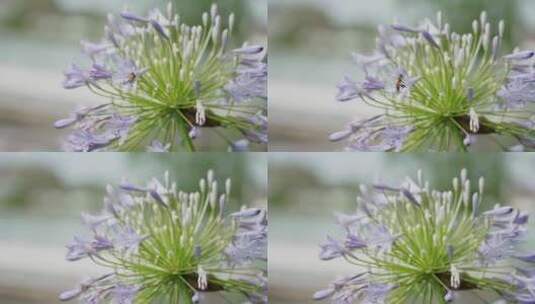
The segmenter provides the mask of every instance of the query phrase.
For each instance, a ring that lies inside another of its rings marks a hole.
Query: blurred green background
[[[394,186],[399,185],[407,175],[415,179],[417,170],[421,169],[425,179],[430,181],[431,188],[441,190],[451,189],[451,179],[459,175],[461,168],[467,168],[469,177],[475,184],[481,175],[485,178],[485,196],[483,209],[492,208],[496,203],[509,204],[533,214],[535,210],[535,154],[530,153],[516,154],[473,154],[437,153],[415,154],[371,153],[272,153],[269,157],[269,210],[270,218],[269,251],[270,303],[276,304],[319,303],[311,299],[313,292],[327,287],[329,283],[340,276],[358,273],[345,262],[336,260],[327,262],[319,260],[319,243],[323,241],[328,234],[337,235],[341,231],[335,223],[334,212],[351,213],[356,206],[355,200],[360,183],[371,184],[379,181]],[[480,304],[482,301],[463,293],[461,300],[455,303],[466,304]],[[535,234],[531,233],[526,236],[531,249],[535,245]],[[532,220],[530,229],[535,229],[535,224]]]
[[[103,35],[107,13],[118,14],[126,7],[143,15],[151,8],[156,7],[165,8],[166,0],[0,0],[0,151],[60,151],[60,138],[68,132],[55,130],[52,125],[55,120],[66,117],[78,105],[94,105],[103,100],[83,88],[75,90],[64,90],[61,85],[64,70],[73,62],[81,62],[79,42],[83,39],[98,42]],[[267,0],[222,0],[218,1],[206,0],[186,1],[172,0],[184,21],[193,24],[200,24],[202,11],[208,11],[213,1],[218,3],[224,17],[232,12],[236,13],[236,38],[234,42],[237,48],[244,40],[253,43],[267,44]],[[211,147],[211,138],[205,137],[200,144],[206,148]],[[217,141],[215,145],[221,146],[221,142]]]
[[[86,232],[80,221],[80,212],[96,212],[101,209],[106,184],[117,185],[123,177],[134,183],[143,184],[152,177],[162,178],[166,169],[181,190],[194,191],[200,178],[204,177],[208,169],[213,169],[221,183],[229,176],[232,180],[233,189],[230,208],[235,210],[243,206],[267,206],[267,160],[265,154],[255,153],[246,154],[204,153],[190,154],[126,153],[73,154],[68,153],[0,153],[0,304],[38,304],[59,303],[57,296],[61,290],[68,289],[88,276],[103,272],[87,261],[71,263],[65,261],[66,245],[75,234]]]
[[[433,18],[440,9],[455,32],[471,32],[471,23],[484,10],[488,11],[489,17],[495,29],[500,19],[506,20],[506,49],[511,51],[513,47],[531,48],[535,47],[535,20],[532,15],[535,10],[535,0],[510,0],[506,1],[486,0],[376,0],[372,1],[358,0],[269,0],[270,79],[269,83],[270,105],[270,148],[275,151],[341,151],[345,143],[333,144],[327,140],[328,134],[343,128],[348,121],[372,115],[376,111],[359,102],[341,103],[335,101],[336,84],[347,74],[357,78],[361,76],[351,58],[351,52],[367,53],[375,50],[376,27],[381,24],[391,24],[394,20],[411,25],[415,25],[426,17]],[[482,150],[489,149],[483,146]]]

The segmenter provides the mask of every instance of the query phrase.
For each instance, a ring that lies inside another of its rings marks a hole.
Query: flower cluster
[[[108,185],[103,212],[97,215],[82,214],[83,221],[91,231],[88,237],[76,237],[68,246],[67,261],[73,261],[88,258],[98,265],[110,270],[100,277],[86,279],[73,289],[60,294],[60,300],[67,301],[78,298],[84,303],[119,303],[123,304],[138,303],[200,303],[207,293],[227,293],[245,295],[250,303],[267,303],[267,277],[264,265],[267,257],[267,215],[265,209],[245,208],[232,214],[225,214],[225,207],[230,195],[230,180],[226,180],[224,194],[218,194],[218,183],[210,170],[206,179],[201,179],[198,191],[189,193],[178,190],[176,184],[170,182],[167,172],[163,184],[156,179],[151,180],[146,186],[136,186],[125,181],[117,188]]]
[[[337,100],[343,102],[359,99],[383,113],[370,119],[351,121],[345,129],[330,135],[330,141],[348,140],[348,151],[466,151],[481,136],[490,134],[502,149],[517,151],[535,147],[535,122],[533,112],[526,108],[527,104],[535,101],[535,51],[516,51],[504,56],[501,51],[505,23],[501,20],[494,34],[484,11],[480,19],[473,22],[472,33],[462,34],[451,31],[449,23],[444,23],[440,12],[435,23],[428,19],[416,28],[403,25],[380,26],[377,41],[377,51],[370,55],[353,54],[354,60],[364,74],[364,79],[358,82],[347,76],[339,83]],[[516,140],[517,144],[507,148],[497,140],[501,136]]]
[[[339,278],[326,289],[318,292],[314,295],[315,300],[331,299],[332,304],[365,303],[444,303],[454,301],[460,291],[471,292],[485,291],[512,303],[534,303],[535,273],[529,265],[535,263],[535,253],[522,254],[514,248],[526,233],[528,214],[508,206],[495,206],[492,210],[483,211],[484,179],[480,179],[477,191],[471,191],[471,182],[467,178],[467,171],[463,170],[459,178],[454,178],[451,191],[430,190],[429,183],[423,181],[420,171],[416,181],[409,178],[399,187],[378,184],[371,187],[361,186],[361,195],[357,198],[358,208],[354,214],[337,214],[337,220],[346,235],[342,240],[330,237],[321,246],[320,259],[325,260],[343,258],[360,272],[352,276]]]
[[[205,130],[211,130],[229,144],[229,147],[244,150],[250,143],[267,144],[267,122],[265,101],[267,97],[267,70],[264,47],[246,44],[236,49],[230,48],[234,21],[234,14],[229,15],[228,22],[224,22],[215,3],[209,12],[203,13],[201,25],[191,26],[181,23],[180,18],[169,3],[166,14],[155,8],[146,16],[140,16],[128,11],[123,12],[119,18],[109,14],[105,38],[97,43],[82,41],[83,52],[91,60],[88,69],[74,64],[66,71],[63,86],[67,89],[86,87],[94,93],[109,99],[109,103],[77,109],[70,117],[56,121],[55,128],[74,127],[74,131],[66,138],[65,149],[69,151],[93,151],[112,150],[129,151],[146,149],[159,152],[184,149],[190,151],[195,149],[194,141]]]

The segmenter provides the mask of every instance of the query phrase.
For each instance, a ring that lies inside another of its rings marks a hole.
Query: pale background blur
[[[270,107],[270,151],[341,151],[345,143],[330,143],[327,139],[328,134],[343,129],[347,122],[357,118],[367,117],[375,111],[358,101],[340,103],[335,101],[336,84],[347,74],[356,78],[360,77],[359,72],[351,59],[351,53],[356,51],[362,53],[371,52],[375,47],[376,29],[379,24],[391,24],[396,18],[402,23],[415,24],[427,17],[434,18],[436,11],[442,10],[446,18],[452,25],[452,31],[463,32],[471,31],[471,21],[478,17],[482,10],[487,10],[494,27],[500,19],[505,19],[507,27],[505,49],[510,50],[517,45],[526,48],[535,47],[535,0],[510,0],[506,1],[486,0],[285,0],[269,0],[269,9],[270,83],[269,81]]]
[[[65,245],[71,241],[74,235],[87,233],[80,220],[80,212],[98,212],[102,207],[106,184],[117,185],[124,176],[134,183],[143,184],[152,177],[162,178],[167,169],[181,190],[194,191],[200,178],[205,176],[208,169],[214,169],[216,178],[222,183],[228,177],[232,178],[233,191],[229,209],[236,210],[243,205],[265,207],[267,203],[267,160],[265,154],[258,153],[245,155],[220,153],[174,154],[145,153],[141,154],[117,153],[79,154],[65,153],[0,153],[0,304],[39,304],[60,303],[57,297],[62,290],[73,288],[76,284],[89,276],[97,275],[103,272],[87,260],[76,262],[67,262]],[[216,298],[212,303],[219,303],[222,298]]]
[[[425,179],[429,180],[434,189],[444,190],[451,189],[451,179],[459,174],[461,168],[467,168],[469,177],[475,181],[481,176],[485,177],[485,204],[482,208],[490,208],[496,203],[509,204],[533,214],[535,210],[535,154],[530,153],[516,154],[442,154],[438,153],[416,154],[360,153],[274,153],[269,156],[269,211],[270,215],[269,252],[270,304],[330,303],[328,301],[316,302],[311,299],[314,292],[325,288],[339,276],[354,274],[360,270],[340,260],[324,261],[319,260],[319,245],[328,234],[337,235],[342,231],[335,223],[334,212],[351,213],[356,207],[355,200],[359,183],[369,184],[380,181],[395,186],[399,184],[406,175],[416,178],[416,171],[421,168]],[[482,304],[483,302],[464,294],[459,304]],[[532,249],[535,245],[535,234],[532,232],[527,235],[528,245]],[[535,228],[535,224],[532,218],[530,225],[531,232]]]
[[[103,35],[106,15],[110,13],[119,14],[125,6],[143,15],[149,8],[156,7],[165,8],[165,0],[0,0],[0,151],[60,151],[60,138],[68,132],[55,130],[52,125],[55,120],[66,117],[78,105],[94,105],[103,101],[97,96],[92,94],[86,89],[64,90],[61,85],[64,70],[74,61],[81,61],[79,44],[80,40],[99,41]],[[245,40],[255,43],[267,44],[267,0],[222,0],[218,1],[206,0],[184,1],[172,0],[178,6],[178,11],[184,20],[191,24],[199,24],[202,12],[208,10],[212,2],[218,2],[222,13],[226,16],[232,11],[236,13],[237,35],[235,42],[237,47]],[[202,145],[209,146],[209,138]]]

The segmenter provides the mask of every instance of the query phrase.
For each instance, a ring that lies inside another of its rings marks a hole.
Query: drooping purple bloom
[[[391,234],[387,227],[383,225],[370,224],[366,227],[368,228],[366,240],[368,247],[376,250],[380,252],[388,252],[391,248],[397,238],[397,237]]]
[[[389,293],[393,288],[393,286],[391,285],[379,283],[369,283],[366,289],[366,295],[364,303],[371,304],[385,304]]]
[[[117,65],[117,70],[112,78],[113,82],[121,86],[125,89],[129,90],[134,88],[136,83],[139,78],[145,74],[149,70],[146,68],[138,68],[134,62],[130,60],[119,59]]]
[[[134,13],[127,11],[125,11],[120,14],[122,18],[123,18],[129,21],[141,22],[145,23],[149,22],[149,19],[144,17],[142,17]]]
[[[105,132],[111,137],[124,140],[124,139],[128,134],[132,126],[137,122],[137,118],[133,116],[122,116],[118,114],[115,114],[110,117],[110,119],[105,122]]]
[[[504,56],[505,59],[510,60],[526,60],[531,58],[535,55],[535,51],[527,50],[529,51],[523,51],[514,53]]]
[[[113,75],[114,74],[103,65],[102,64],[94,63],[92,66],[91,70],[89,71],[90,77],[92,80],[99,81],[97,80],[111,79]]]
[[[109,134],[94,134],[91,130],[87,129],[75,130],[71,135],[69,135],[66,141],[66,150],[74,152],[90,152],[98,150],[106,147],[110,145],[116,138],[108,135]]]
[[[352,80],[349,76],[345,76],[341,82],[337,85],[338,91],[336,98],[339,101],[343,102],[355,99],[356,98],[361,95],[361,93],[357,85],[357,83]]]
[[[267,65],[259,59],[254,59],[242,60],[241,63],[242,67],[238,68],[236,76],[232,79],[229,82],[224,88],[235,101],[242,102],[254,98],[267,98]]]
[[[480,246],[478,250],[482,264],[494,264],[500,261],[509,257],[513,251],[513,244],[510,238],[506,238],[498,234],[493,234],[486,239]]]
[[[321,260],[329,260],[337,258],[347,254],[347,252],[344,247],[344,246],[340,244],[340,242],[329,236],[328,236],[326,241],[322,242],[320,245],[321,250],[319,256]]]
[[[144,193],[149,191],[148,189],[141,187],[135,185],[125,180],[121,182],[119,187],[124,190],[127,191],[132,192],[130,191],[137,192],[142,192]]]
[[[250,208],[248,209],[244,209],[238,212],[232,213],[230,216],[238,218],[246,217],[244,218],[250,217],[254,217],[259,215],[262,211],[261,209],[257,208]]]
[[[506,206],[502,207],[497,207],[491,210],[484,212],[483,211],[483,215],[490,216],[501,216],[510,214],[515,210],[511,207],[509,206]]]
[[[141,236],[135,231],[130,227],[118,227],[114,229],[116,230],[115,237],[112,241],[115,248],[116,248],[129,254],[135,254],[138,252],[140,244],[148,237],[144,236]]]
[[[515,255],[515,259],[516,258],[522,261],[530,263],[535,263],[535,252],[533,253],[526,254],[520,255]]]
[[[117,284],[113,290],[113,295],[115,303],[120,304],[130,304],[134,303],[134,299],[135,299],[139,290],[139,287],[132,285]]]
[[[103,250],[111,249],[113,246],[112,242],[103,236],[95,235],[92,240],[86,240],[79,237],[74,237],[73,241],[69,244],[67,246],[68,251],[67,256],[67,260],[72,261],[76,261],[89,256],[94,255]]]
[[[427,31],[422,31],[422,35],[432,46],[436,48],[441,48],[435,40],[433,36]]]
[[[420,30],[412,28],[411,27],[399,24],[394,24],[390,26],[395,30],[398,31],[412,33],[417,33],[421,32]]]
[[[345,247],[350,250],[359,249],[367,247],[367,245],[366,241],[362,239],[355,234],[351,232],[349,232],[346,237],[345,242]]]
[[[256,55],[262,52],[263,52],[264,48],[263,46],[257,45],[253,45],[249,46],[246,46],[236,49],[233,50],[233,52],[241,55]]]
[[[88,72],[83,70],[78,66],[74,64],[72,64],[64,73],[64,74],[66,78],[63,83],[63,87],[66,89],[73,89],[81,87],[87,85],[90,79],[90,76]]]
[[[152,26],[160,36],[166,40],[169,40],[169,37],[162,25],[157,21],[155,20],[150,20],[150,23]]]

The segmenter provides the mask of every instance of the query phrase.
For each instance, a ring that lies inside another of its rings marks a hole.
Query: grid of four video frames
[[[535,303],[535,225],[529,216],[535,212],[535,150],[535,0],[95,0],[1,0],[0,5],[0,304],[259,304],[264,303],[285,304],[520,304]]]

